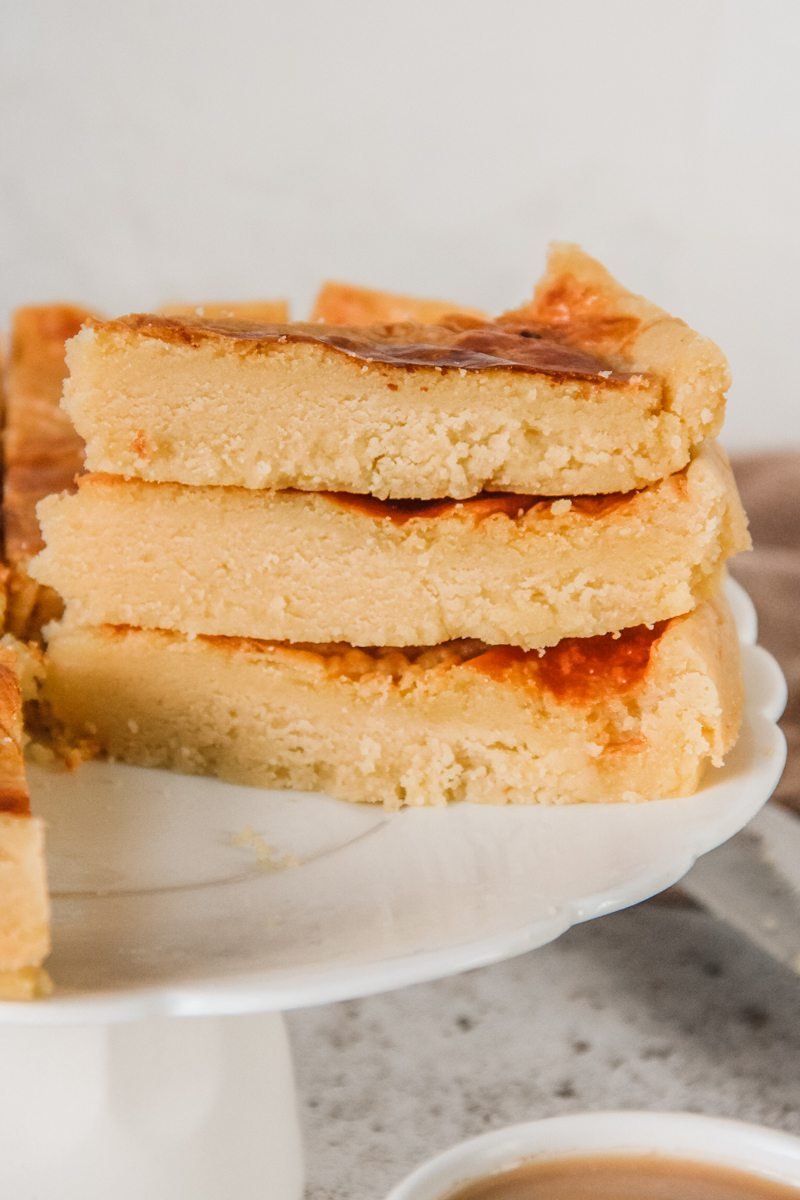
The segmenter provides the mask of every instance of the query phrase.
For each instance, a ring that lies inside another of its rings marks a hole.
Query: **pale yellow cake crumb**
[[[279,851],[268,842],[264,836],[256,832],[251,826],[247,825],[240,831],[231,835],[230,842],[232,846],[254,851],[259,866],[270,871],[277,871],[294,868],[300,865],[301,861],[296,855]]]

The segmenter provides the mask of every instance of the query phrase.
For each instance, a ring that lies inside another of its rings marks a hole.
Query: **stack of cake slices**
[[[69,345],[64,405],[86,445],[87,469],[74,493],[50,496],[38,506],[46,546],[27,569],[67,601],[64,619],[48,628],[44,702],[60,738],[133,763],[215,775],[249,784],[323,790],[342,798],[396,807],[464,800],[503,804],[639,800],[693,792],[708,762],[720,763],[738,733],[741,699],[737,638],[720,587],[727,557],[748,546],[746,523],[725,456],[711,441],[722,424],[728,367],[714,344],[615,282],[603,268],[574,247],[556,247],[532,301],[494,321],[475,311],[329,285],[308,324],[266,323],[209,316],[138,315],[88,322]]]

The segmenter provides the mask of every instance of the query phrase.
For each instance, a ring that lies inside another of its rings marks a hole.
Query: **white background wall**
[[[730,354],[736,378],[726,437],[735,449],[800,441],[797,333],[800,329],[800,4],[795,0],[408,0],[232,0],[118,3],[113,0],[0,0],[0,317],[17,303],[66,297],[116,311],[147,308],[164,299],[288,295],[302,315],[321,277],[332,276],[503,308],[528,293],[551,237],[579,240],[622,277],[714,336]]]

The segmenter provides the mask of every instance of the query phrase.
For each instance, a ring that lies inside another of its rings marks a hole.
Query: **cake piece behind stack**
[[[231,319],[265,323],[284,322],[289,321],[289,307],[286,301],[278,300],[253,300],[251,301],[220,301],[192,303],[184,302],[165,305],[160,307],[159,312],[165,316],[181,318],[186,317],[197,317],[210,320]]]
[[[490,318],[481,310],[442,300],[423,299],[329,280],[322,286],[313,306],[310,320],[329,324],[357,326],[376,324],[416,323],[424,325],[444,323],[453,318],[468,318],[470,322],[486,323]]]
[[[43,545],[35,509],[39,498],[70,488],[83,465],[83,443],[60,404],[65,369],[65,341],[74,336],[91,313],[74,305],[53,304],[20,308],[13,317],[6,385],[6,406],[3,439],[4,476],[3,493],[4,560],[9,569],[6,629],[24,641],[37,636],[43,624],[61,614],[62,605],[57,593],[33,580],[28,573],[29,561]]]

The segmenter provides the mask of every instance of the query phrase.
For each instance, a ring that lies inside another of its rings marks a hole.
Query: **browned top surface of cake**
[[[602,380],[607,383],[627,383],[632,376],[592,350],[583,348],[571,329],[561,324],[548,325],[515,317],[501,322],[481,323],[465,318],[438,325],[417,325],[413,324],[355,327],[312,324],[260,324],[243,321],[209,321],[197,318],[179,320],[150,314],[135,314],[113,320],[89,322],[96,328],[111,331],[125,331],[176,345],[197,346],[208,342],[227,343],[244,353],[268,352],[276,346],[291,343],[308,343],[331,349],[358,360],[395,367],[453,369],[468,371],[502,369],[572,378]]]
[[[556,496],[541,496],[516,493],[482,493],[465,499],[419,500],[381,500],[370,495],[345,492],[306,492],[296,489],[287,488],[264,494],[270,496],[323,499],[335,507],[376,520],[387,520],[400,527],[414,520],[435,520],[460,512],[478,522],[488,517],[501,514],[513,520],[520,518],[532,509],[538,507],[545,509],[555,504],[561,506],[556,511],[560,513],[571,511],[587,517],[600,517],[628,506],[646,489],[596,495]],[[80,475],[74,483],[78,491],[100,486],[105,489],[128,489],[130,483],[124,477],[105,472],[88,472]],[[673,488],[686,493],[686,472],[678,472],[668,480]],[[148,489],[186,487],[180,484],[147,481]],[[219,492],[243,490],[234,485],[220,485],[214,489]],[[255,494],[248,489],[248,497]]]
[[[475,639],[456,640],[430,647],[354,647],[344,643],[317,644],[287,643],[220,635],[200,635],[195,641],[212,645],[224,651],[298,656],[318,662],[329,676],[356,680],[377,674],[398,682],[411,672],[467,667],[509,686],[525,686],[526,679],[549,692],[561,703],[586,706],[633,691],[645,681],[654,648],[672,622],[664,621],[652,626],[635,626],[619,633],[585,638],[567,638],[543,651],[527,651],[511,646],[489,646]],[[131,630],[130,626],[105,625],[107,636],[124,638]],[[162,630],[148,630],[150,636],[180,637]]]
[[[555,503],[566,503],[571,510],[587,516],[601,516],[623,505],[639,493],[614,493],[596,496],[546,497],[512,493],[483,493],[465,500],[379,500],[371,496],[337,492],[333,493],[321,493],[327,500],[339,507],[377,520],[386,519],[397,525],[403,525],[415,519],[434,519],[448,516],[458,510],[478,520],[500,514],[516,520],[535,507],[548,507]]]
[[[506,316],[503,320],[540,322],[556,336],[602,353],[614,353],[642,328],[642,320],[632,313],[614,311],[604,291],[596,283],[573,274],[562,273],[545,281],[530,304]]]
[[[585,638],[567,638],[543,652],[527,651],[514,647],[496,647],[470,660],[469,666],[496,679],[506,679],[516,668],[530,671],[538,684],[546,688],[561,702],[587,705],[611,696],[627,693],[642,683],[649,667],[653,648],[670,623],[665,620],[651,627],[643,625],[623,630],[619,635],[609,634]]]

